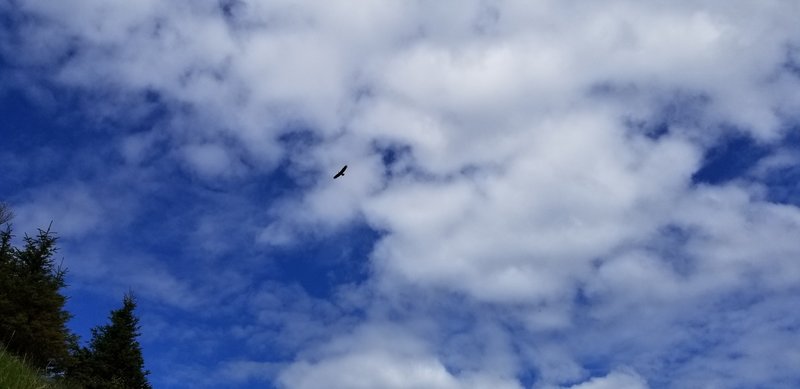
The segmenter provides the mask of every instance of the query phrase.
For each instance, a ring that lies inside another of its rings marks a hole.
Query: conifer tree
[[[64,279],[66,270],[54,264],[55,244],[57,239],[50,230],[40,230],[35,237],[24,236],[24,249],[14,248],[11,243],[12,234],[11,227],[7,224],[5,229],[0,232],[0,342],[8,352],[24,357],[32,366],[54,372],[61,371],[70,361],[69,345],[77,339],[69,331],[66,325],[71,316],[64,308],[66,298],[60,291],[66,285]]]
[[[6,203],[2,202],[0,202],[0,226],[1,226],[8,223],[12,220],[13,216],[13,212],[11,212],[10,208]]]
[[[102,388],[151,389],[146,377],[150,372],[145,369],[140,345],[137,338],[140,334],[139,320],[134,313],[136,303],[132,294],[128,293],[124,296],[122,308],[112,311],[109,318],[110,323],[92,329],[92,338],[88,348],[81,349],[77,354],[77,367],[73,375],[89,389]]]

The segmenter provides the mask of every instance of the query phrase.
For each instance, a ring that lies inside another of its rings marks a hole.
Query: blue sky
[[[800,134],[800,6],[791,1],[608,2],[540,1],[349,2],[345,1],[20,1],[0,4],[0,172],[0,199],[12,205],[18,235],[53,223],[69,278],[71,328],[85,339],[130,288],[138,295],[146,363],[156,388],[624,388],[792,388],[800,386],[800,315],[796,314],[800,287]],[[346,163],[347,175],[335,181],[330,177]]]

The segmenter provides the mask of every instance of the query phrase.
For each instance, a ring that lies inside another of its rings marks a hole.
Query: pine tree
[[[15,255],[15,250],[11,244],[12,234],[10,226],[7,226],[4,230],[0,231],[0,347],[8,348],[8,344],[14,337],[16,327],[14,323],[21,320],[16,320],[16,313],[18,294],[15,288],[19,283],[18,279]]]
[[[145,369],[140,345],[136,338],[140,335],[139,319],[134,314],[136,303],[132,294],[128,293],[124,296],[122,308],[112,311],[109,318],[110,324],[93,328],[89,348],[83,348],[76,353],[77,367],[71,375],[84,384],[87,389],[102,388],[151,389],[146,377],[150,373]]]
[[[2,202],[0,202],[0,226],[9,223],[13,218],[13,213],[10,209],[10,208],[6,203]]]
[[[36,237],[24,236],[24,249],[15,248],[11,244],[12,233],[10,225],[6,225],[6,229],[0,232],[0,341],[8,352],[24,357],[32,366],[54,372],[60,372],[70,361],[69,345],[77,339],[69,331],[66,325],[71,316],[64,308],[66,297],[60,293],[65,284],[66,270],[54,264],[55,244],[57,239],[49,229],[39,231]]]

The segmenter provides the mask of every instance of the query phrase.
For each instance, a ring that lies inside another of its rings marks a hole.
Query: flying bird
[[[344,175],[345,170],[347,169],[347,165],[344,165],[341,169],[333,178],[335,179],[339,177]]]

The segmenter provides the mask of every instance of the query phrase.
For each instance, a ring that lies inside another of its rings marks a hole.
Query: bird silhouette
[[[335,179],[339,177],[344,175],[345,170],[347,169],[347,165],[344,165],[341,169],[333,178]]]

